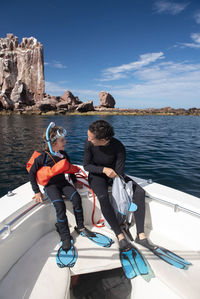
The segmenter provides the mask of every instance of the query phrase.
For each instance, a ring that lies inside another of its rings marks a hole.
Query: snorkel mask
[[[50,136],[49,133],[50,129],[55,127],[55,123],[53,122],[51,122],[48,126],[46,132],[46,138],[51,154],[56,156],[58,155],[60,155],[52,150],[51,142],[55,141],[58,138],[65,137],[67,135],[67,131],[63,128],[58,129],[55,136],[51,139],[50,140]]]

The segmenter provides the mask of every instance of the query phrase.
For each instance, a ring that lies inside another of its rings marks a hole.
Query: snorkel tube
[[[54,137],[53,136],[50,140],[50,132],[49,134],[50,129],[55,127],[55,123],[53,122],[51,122],[47,128],[46,133],[46,140],[48,144],[49,149],[52,155],[61,157],[62,155],[58,152],[54,152],[51,145],[51,140],[52,142],[54,141],[58,138],[64,137],[63,138],[67,135],[67,131],[63,128],[62,127],[58,127]]]
[[[53,122],[51,122],[48,126],[46,132],[46,138],[50,152],[52,155],[56,156],[57,155],[56,152],[55,153],[52,149],[51,142],[49,134],[50,129],[54,127],[55,127],[55,123]]]

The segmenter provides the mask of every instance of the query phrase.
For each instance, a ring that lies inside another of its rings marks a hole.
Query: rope
[[[83,174],[76,174],[76,177],[82,179],[83,179],[87,182],[85,183],[81,182],[83,181],[78,180],[78,182],[88,188],[92,195],[93,199],[93,205],[92,218],[92,222],[95,227],[104,227],[105,225],[104,226],[104,221],[103,219],[99,219],[96,224],[94,220],[95,210],[95,196],[94,192],[90,187],[88,183],[87,175],[86,174],[82,169],[78,167],[79,169],[82,173]]]

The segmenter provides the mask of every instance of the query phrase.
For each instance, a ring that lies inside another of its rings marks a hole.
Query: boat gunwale
[[[147,193],[145,197],[149,199],[151,199],[166,205],[173,207],[175,213],[181,211],[192,215],[200,218],[200,213],[198,213],[189,209],[186,208],[178,204],[169,202],[169,201],[161,199],[162,198],[155,197]],[[11,232],[11,227],[14,223],[27,214],[33,209],[38,206],[44,204],[44,203],[49,200],[47,199],[42,203],[35,203],[28,208],[26,208],[26,210],[22,212],[9,222],[5,224],[1,230],[0,231],[0,235],[6,231],[7,230],[9,235]]]
[[[145,194],[147,195],[145,197],[149,199],[152,199],[159,202],[172,207],[174,208],[174,211],[175,213],[180,211],[180,210],[184,212],[195,216],[200,218],[200,213],[194,211],[184,207],[178,204],[169,202],[169,201],[161,199],[162,198],[155,197],[149,194]]]

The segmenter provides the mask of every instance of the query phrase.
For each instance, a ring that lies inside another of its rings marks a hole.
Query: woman
[[[113,208],[110,203],[108,191],[109,185],[112,185],[112,180],[116,175],[124,176],[124,170],[126,155],[125,147],[123,145],[118,139],[114,138],[114,131],[112,126],[107,122],[103,120],[97,120],[90,125],[88,131],[88,139],[85,143],[83,168],[89,172],[88,180],[91,187],[97,196],[98,200],[99,200],[103,216],[109,224],[119,240],[119,246],[121,250],[129,249],[131,245],[125,238],[119,225]],[[141,240],[146,239],[144,232],[145,199],[145,192],[141,187],[134,182],[134,198],[138,208],[135,213],[135,217],[137,230],[137,239]]]

